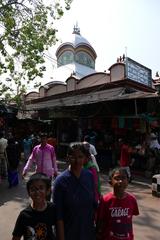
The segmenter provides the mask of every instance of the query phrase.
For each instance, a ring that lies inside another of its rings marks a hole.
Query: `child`
[[[103,196],[100,203],[97,216],[97,240],[134,240],[132,224],[132,219],[133,215],[139,215],[139,212],[137,202],[134,196],[127,192],[125,190],[128,184],[128,176],[127,171],[123,168],[116,168],[112,170],[109,176],[109,181],[113,189],[113,193],[111,192]]]
[[[45,174],[41,173],[36,173],[32,175],[27,183],[27,190],[28,194],[31,199],[31,203],[28,207],[21,211],[18,217],[13,231],[13,235],[12,240],[20,240],[23,235],[24,240],[36,240],[41,239],[52,240],[56,239],[53,233],[53,228],[55,225],[55,209],[53,203],[47,202],[46,199],[47,196],[50,192],[51,187],[50,184],[50,180]]]

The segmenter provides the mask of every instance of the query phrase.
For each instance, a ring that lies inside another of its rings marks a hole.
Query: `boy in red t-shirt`
[[[132,240],[134,239],[132,223],[132,219],[133,215],[139,215],[139,212],[137,202],[133,195],[125,191],[128,184],[128,175],[126,169],[122,168],[116,168],[111,171],[109,178],[109,181],[113,188],[113,192],[111,192],[103,196],[100,203],[98,210],[97,217],[97,240]]]

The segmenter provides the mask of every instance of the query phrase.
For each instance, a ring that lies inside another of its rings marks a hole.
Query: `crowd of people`
[[[90,162],[94,162],[98,172],[101,170],[106,170],[108,171],[118,165],[126,168],[131,179],[132,179],[131,172],[139,171],[147,177],[151,177],[155,174],[160,172],[160,143],[158,134],[153,132],[145,136],[133,138],[128,135],[121,137],[115,138],[115,136],[110,134],[99,135],[94,132],[94,134],[89,134],[84,136],[82,140],[89,144],[89,151],[91,155],[92,161]],[[8,176],[9,186],[11,187],[18,184],[18,175],[17,170],[20,162],[27,163],[24,172],[27,172],[30,167],[35,160],[35,155],[37,154],[37,150],[33,151],[33,155],[31,155],[33,148],[41,143],[41,135],[31,134],[32,135],[27,134],[23,139],[16,139],[10,132],[6,140],[2,132],[0,132],[0,182]],[[47,135],[45,141],[50,145],[54,147],[54,152],[59,153],[58,149],[59,149],[56,138],[51,133]]]
[[[139,214],[137,202],[134,196],[126,191],[129,179],[129,175],[125,168],[115,168],[110,175],[109,182],[113,188],[113,192],[102,196],[99,174],[100,170],[96,161],[96,151],[90,142],[85,138],[83,142],[74,142],[69,145],[66,158],[68,165],[67,169],[58,174],[58,170],[56,158],[56,153],[53,145],[48,144],[48,138],[46,134],[41,134],[38,144],[32,147],[28,155],[28,159],[24,159],[24,166],[22,172],[22,177],[25,177],[33,164],[35,168],[35,173],[30,176],[26,186],[28,194],[32,202],[24,209],[18,215],[12,235],[12,240],[20,240],[22,237],[26,240],[75,240],[116,240],[120,239],[133,240],[134,238],[132,224],[132,217]]]
[[[153,132],[145,134],[136,134],[134,135],[129,132],[125,135],[121,136],[116,136],[109,134],[106,136],[101,137],[97,140],[96,144],[97,154],[96,158],[100,168],[104,170],[108,170],[118,165],[122,166],[127,168],[128,173],[131,177],[131,172],[138,173],[150,178],[155,174],[160,173],[160,134],[157,132]]]
[[[132,220],[134,216],[139,215],[138,205],[135,196],[127,191],[128,183],[132,181],[132,174],[133,170],[140,169],[148,173],[150,177],[155,173],[160,173],[160,137],[158,133],[152,132],[145,136],[137,138],[135,142],[128,135],[115,138],[109,133],[104,135],[93,133],[84,135],[81,142],[73,142],[69,144],[66,155],[67,167],[63,172],[58,172],[57,155],[57,144],[56,140],[52,134],[42,133],[38,135],[27,135],[20,141],[10,133],[6,136],[0,131],[0,182],[7,178],[8,182],[8,187],[11,188],[19,184],[19,177],[26,179],[27,176],[26,190],[31,201],[29,205],[21,211],[17,217],[12,234],[12,240],[19,240],[23,238],[25,240],[123,240],[133,240],[134,236]],[[108,170],[104,172],[108,175],[108,183],[112,186],[112,191],[102,195],[101,187],[100,172],[105,169]],[[34,169],[35,173],[28,178],[27,172]],[[20,160],[23,168],[19,168]]]
[[[143,146],[131,146],[127,138],[119,139],[119,151],[117,155],[116,163],[109,172],[109,183],[112,187],[113,191],[103,195],[101,191],[100,170],[97,161],[97,151],[94,144],[88,135],[84,137],[82,142],[74,142],[69,144],[66,159],[68,166],[62,173],[58,172],[57,159],[55,145],[55,140],[52,136],[48,137],[45,133],[40,134],[38,138],[26,136],[21,143],[22,147],[11,134],[7,140],[0,132],[0,175],[1,179],[8,178],[9,188],[18,185],[18,167],[21,154],[21,147],[23,148],[24,156],[24,165],[21,174],[24,179],[31,167],[35,167],[35,173],[30,176],[26,186],[28,195],[31,199],[30,205],[21,211],[16,221],[12,235],[12,240],[20,240],[22,237],[26,240],[76,240],[123,240],[134,240],[132,221],[133,216],[139,215],[138,205],[135,196],[126,191],[127,185],[132,179],[132,167],[135,162],[138,155],[143,156]],[[155,155],[160,150],[160,146],[156,133],[151,133],[147,143],[149,147],[146,151],[150,153],[147,163],[151,169],[155,163]]]
[[[26,240],[76,240],[134,240],[132,221],[133,216],[139,215],[138,205],[135,196],[126,191],[127,185],[132,179],[132,167],[136,162],[139,156],[143,159],[144,153],[149,152],[147,163],[149,169],[152,169],[156,161],[156,155],[160,149],[160,145],[156,133],[151,133],[147,143],[148,149],[141,145],[131,146],[129,139],[125,138],[118,139],[117,151],[115,155],[117,160],[110,166],[109,177],[109,183],[114,190],[103,195],[101,191],[100,170],[98,158],[99,150],[96,149],[96,139],[88,135],[84,136],[83,141],[70,143],[68,147],[66,159],[68,166],[62,173],[58,172],[56,149],[56,141],[54,137],[45,133],[41,133],[38,137],[26,135],[24,139],[20,143],[10,134],[7,140],[0,132],[0,173],[1,181],[6,178],[8,179],[9,188],[18,185],[18,176],[21,174],[24,179],[33,166],[36,172],[30,176],[26,186],[31,202],[27,207],[20,212],[15,224],[12,235],[12,240],[20,240],[22,237]],[[21,152],[23,152],[23,167],[22,172],[18,172],[19,163],[21,156]]]

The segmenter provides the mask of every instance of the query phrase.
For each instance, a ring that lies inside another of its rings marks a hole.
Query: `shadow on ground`
[[[27,205],[25,204],[29,201],[26,199],[28,199],[25,187],[25,183],[21,182],[16,186],[12,188],[8,188],[8,184],[6,180],[4,183],[0,185],[0,206],[10,201],[14,201],[21,202],[22,206],[23,207]]]

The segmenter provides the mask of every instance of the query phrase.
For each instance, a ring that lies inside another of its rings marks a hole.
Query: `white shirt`
[[[93,154],[94,156],[98,154],[97,153],[95,146],[91,144],[89,144],[90,146],[90,150],[89,148],[90,154]]]
[[[8,144],[8,140],[2,137],[0,140],[0,153],[4,153]]]
[[[157,139],[153,140],[150,141],[150,146],[148,146],[152,149],[156,148],[159,149],[160,149],[160,144],[159,144]]]

